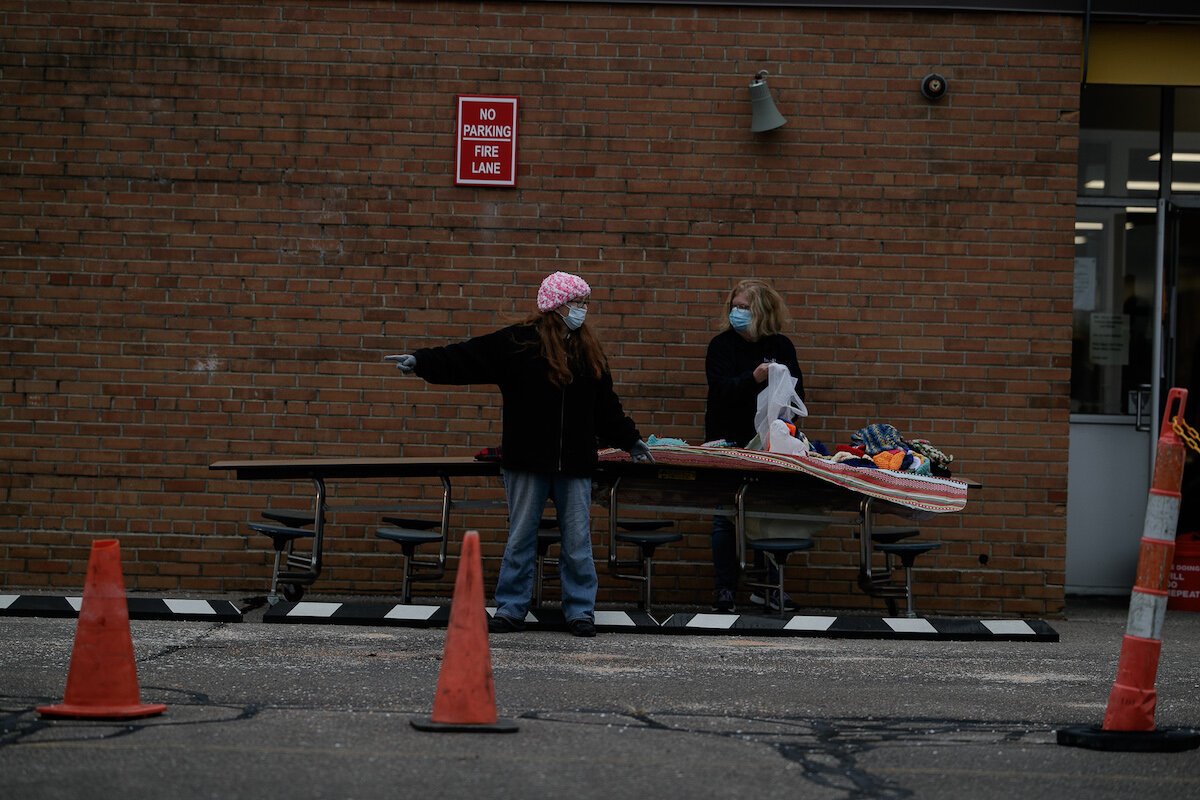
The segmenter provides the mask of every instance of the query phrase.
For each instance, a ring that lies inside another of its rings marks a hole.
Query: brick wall
[[[622,398],[644,434],[702,440],[704,351],[730,283],[750,274],[772,280],[786,296],[809,397],[808,436],[833,444],[877,420],[936,443],[984,487],[965,512],[924,523],[945,545],[920,578],[926,612],[1054,614],[1063,604],[1072,238],[1080,37],[1078,20],[1046,15],[496,2],[45,3],[0,9],[0,245],[6,351],[0,376],[0,572],[4,589],[78,590],[92,539],[119,536],[130,590],[263,593],[270,555],[244,528],[267,503],[304,505],[309,486],[243,484],[207,470],[212,461],[239,457],[464,455],[498,442],[498,395],[492,387],[440,388],[400,377],[380,356],[487,332],[528,310],[539,279],[558,268],[583,274],[596,290],[590,320],[604,335]],[[520,96],[520,162],[516,189],[454,186],[455,95],[493,92]],[[399,559],[371,536],[372,513],[339,516],[320,590],[395,596]],[[846,607],[878,604],[855,591],[850,533],[837,528],[821,538],[810,569],[793,570],[802,603]],[[707,603],[711,584],[706,525],[699,519],[663,564],[659,600]],[[760,68],[788,125],[770,135],[751,135],[747,84]],[[337,501],[363,503],[428,496],[430,489],[390,483],[334,486]],[[504,537],[495,514],[461,520],[483,528],[486,580],[492,582]],[[949,78],[949,96],[932,104],[918,93],[920,78],[934,69]],[[631,600],[633,588],[601,574],[602,600]],[[495,498],[495,487],[479,481],[471,495]]]

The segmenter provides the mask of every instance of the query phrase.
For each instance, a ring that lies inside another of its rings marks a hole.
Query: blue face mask
[[[568,315],[563,318],[565,324],[571,331],[578,330],[583,324],[587,313],[587,309],[582,307],[568,307]]]
[[[732,308],[729,313],[729,321],[732,328],[738,332],[744,332],[749,328],[752,318],[751,312],[747,309],[737,308]]]

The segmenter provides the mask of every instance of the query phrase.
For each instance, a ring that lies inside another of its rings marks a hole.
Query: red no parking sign
[[[458,96],[458,107],[456,184],[515,186],[517,151],[517,97]]]

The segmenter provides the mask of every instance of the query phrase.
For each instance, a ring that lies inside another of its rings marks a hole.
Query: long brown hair
[[[534,313],[521,322],[534,326],[538,333],[541,353],[549,363],[551,384],[560,388],[573,380],[572,365],[579,365],[585,368],[597,379],[608,370],[607,358],[599,341],[585,324],[575,331],[568,331],[562,319],[553,311]]]

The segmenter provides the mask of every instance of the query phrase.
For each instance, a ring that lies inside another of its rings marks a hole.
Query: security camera
[[[948,85],[946,79],[942,76],[936,73],[930,73],[922,79],[920,90],[923,96],[927,99],[933,101],[941,99],[946,93],[948,89]]]

